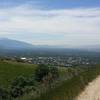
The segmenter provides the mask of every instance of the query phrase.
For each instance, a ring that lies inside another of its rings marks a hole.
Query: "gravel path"
[[[95,79],[95,80],[90,83],[89,84],[85,89],[75,100],[100,100],[100,76]]]

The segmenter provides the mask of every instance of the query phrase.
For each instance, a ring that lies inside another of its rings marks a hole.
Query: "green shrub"
[[[18,86],[16,87],[20,87],[24,88],[24,87],[27,83],[27,79],[25,77],[21,76],[18,77],[13,81],[11,86],[12,88]]]
[[[43,77],[47,76],[49,72],[49,67],[45,65],[40,65],[36,68],[35,73],[35,79],[40,82],[41,81],[43,80]]]
[[[52,75],[53,80],[54,79],[58,77],[59,77],[59,72],[57,67],[52,67],[54,66],[50,67],[50,72]]]
[[[14,97],[15,98],[20,96],[23,95],[23,88],[16,86],[12,88],[11,87],[11,92],[10,92],[12,97]]]
[[[2,88],[0,88],[0,100],[9,100],[10,98],[9,93],[6,89]]]
[[[44,78],[48,79],[46,78],[52,78],[52,81],[55,77],[56,79],[59,75],[58,68],[54,67],[50,67],[45,65],[39,65],[35,71],[35,79],[40,82],[44,80]]]
[[[21,96],[22,95],[28,91],[31,91],[33,88],[35,84],[34,78],[29,77],[31,78],[26,78],[22,76],[17,77],[12,83],[11,86],[11,91],[10,89],[11,96],[16,98],[17,97]]]

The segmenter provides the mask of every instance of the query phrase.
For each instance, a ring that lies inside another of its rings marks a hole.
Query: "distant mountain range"
[[[13,40],[5,38],[0,38],[0,55],[7,56],[7,55],[11,56],[11,55],[15,56],[19,55],[17,56],[32,56],[36,55],[43,56],[49,56],[47,55],[51,56],[55,56],[58,55],[62,56],[71,55],[78,55],[76,56],[81,55],[85,55],[83,54],[89,55],[93,54],[94,50],[95,52],[99,52],[100,49],[95,47],[94,49],[92,46],[90,48],[89,46],[84,48],[65,48],[62,46],[56,46],[40,45],[34,45],[27,43],[15,40]]]
[[[55,46],[41,45],[34,45],[24,42],[10,39],[6,38],[0,38],[0,49],[3,48],[1,49],[12,50],[21,50],[25,49],[23,50],[28,49],[37,49],[50,48],[64,48],[60,46]]]
[[[84,50],[96,52],[100,52],[100,45],[89,45],[87,46],[81,47],[78,49]]]
[[[0,48],[8,50],[17,50],[28,49],[32,49],[33,47],[33,45],[23,42],[15,40],[13,40],[5,38],[0,38]]]

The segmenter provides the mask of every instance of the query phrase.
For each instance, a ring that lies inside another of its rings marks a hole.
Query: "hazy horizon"
[[[91,45],[100,45],[100,1],[98,0],[83,0],[85,1],[79,0],[62,0],[64,1],[58,0],[51,1],[49,0],[13,0],[0,0],[0,24],[1,22],[0,31],[0,38],[7,38],[22,41],[33,44],[34,45],[53,45],[73,47],[79,47]]]

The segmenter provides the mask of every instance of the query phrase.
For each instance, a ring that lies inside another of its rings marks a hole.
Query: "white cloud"
[[[51,43],[50,40],[46,41],[46,45],[47,44],[49,43],[54,44],[52,43],[59,44],[66,44],[68,43],[74,45],[86,44],[98,43],[98,41],[100,42],[100,21],[100,8],[84,8],[70,9],[52,10],[42,10],[33,8],[28,5],[24,5],[24,6],[15,7],[11,8],[0,9],[0,33],[1,35],[6,34],[15,34],[15,36],[16,38],[16,34],[20,33],[31,34],[40,34],[44,33],[49,35],[53,35],[53,34],[57,35],[61,35],[65,36],[64,40],[57,40],[55,42],[51,40]],[[37,44],[39,42],[38,38],[37,40]],[[43,41],[43,45],[45,42],[45,41]],[[24,40],[24,35],[23,38]],[[56,39],[56,37],[54,38]],[[67,43],[65,43],[66,41]],[[42,41],[41,42],[42,44]]]

